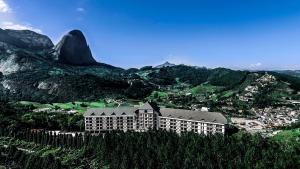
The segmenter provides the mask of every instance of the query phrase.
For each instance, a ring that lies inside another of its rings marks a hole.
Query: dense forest
[[[86,133],[77,133],[74,137],[66,134],[57,135],[46,131],[52,130],[73,131],[83,131],[83,119],[82,115],[78,114],[71,115],[53,112],[46,113],[40,112],[33,112],[34,107],[21,105],[4,100],[0,100],[0,165],[17,169],[39,169],[43,168],[56,169],[71,169],[75,168],[82,169],[95,168],[138,169],[154,169],[161,168],[165,169],[204,168],[255,168],[259,169],[268,168],[282,169],[283,168],[296,169],[300,164],[300,145],[299,141],[291,142],[281,142],[272,138],[264,138],[258,134],[253,135],[241,132],[231,135],[211,135],[205,136],[192,133],[186,133],[179,135],[175,133],[163,131],[151,131],[143,133],[124,132],[113,132],[98,136],[92,136]],[[263,103],[265,94],[258,97],[263,100],[258,103]],[[299,124],[290,127],[299,128]]]
[[[1,147],[1,164],[13,165],[18,168],[38,169],[50,166],[46,168],[89,168],[144,169],[146,168],[151,169],[162,168],[166,169],[217,168],[267,168],[280,169],[287,168],[291,169],[299,167],[300,163],[300,146],[298,143],[294,144],[285,144],[274,141],[272,139],[264,138],[259,135],[254,135],[243,133],[238,133],[231,136],[213,135],[206,136],[190,133],[185,133],[180,136],[175,133],[162,131],[151,131],[143,133],[133,133],[113,132],[98,136],[85,135],[77,134],[73,137],[69,135],[58,135],[46,133],[45,131],[37,131],[33,132],[29,130],[21,132],[13,133],[2,129],[0,133],[2,137],[9,137],[11,143],[15,140],[23,140],[28,143],[33,142],[37,145],[42,147],[49,146],[54,149],[59,147],[59,151],[52,151],[46,155],[36,148],[36,152],[29,152],[12,145],[5,148]]]
[[[76,131],[83,131],[84,126],[83,119],[83,114],[77,114],[71,115],[58,112],[52,112],[48,113],[42,112],[33,112],[34,106],[26,106],[15,103],[10,103],[6,101],[0,101],[0,128],[7,128],[14,132],[26,128],[36,129],[42,128],[48,130],[53,130]]]

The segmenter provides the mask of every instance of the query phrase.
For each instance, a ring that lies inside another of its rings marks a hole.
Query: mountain
[[[71,35],[75,33],[75,42],[80,43],[74,45],[80,49],[74,51],[88,51],[80,54],[78,65],[66,62],[62,59],[56,59],[56,50],[62,50],[72,42],[68,41],[61,44],[62,48],[55,48],[48,37],[28,30],[24,31],[6,30],[1,30],[0,45],[0,95],[3,99],[18,100],[26,100],[47,102],[83,99],[92,99],[109,96],[115,96],[122,95],[123,92],[129,85],[118,76],[123,69],[101,63],[85,61],[92,61],[89,49],[86,44],[83,35],[77,35],[78,31],[71,31]],[[72,50],[62,51],[62,57],[70,59],[79,57],[73,55]],[[81,66],[81,63],[89,63],[89,66]],[[84,46],[81,49],[80,45]]]
[[[170,67],[175,66],[175,64],[169,63],[167,60],[166,62],[162,64],[155,67],[156,68]]]
[[[93,65],[97,64],[91,53],[90,49],[83,34],[80,30],[73,30],[68,33],[68,34],[64,36],[60,42],[54,47],[54,55],[58,62],[65,64],[78,65]]]
[[[300,70],[282,70],[280,71],[276,71],[276,72],[289,75],[293,76],[300,77]]]
[[[32,31],[26,30],[4,30],[0,29],[0,41],[9,45],[12,45],[16,47],[25,49],[30,50],[39,50],[48,49],[53,47],[53,44],[51,40],[47,36],[36,33]]]
[[[154,100],[162,104],[172,106],[178,106],[186,108],[193,108],[201,106],[215,107],[219,108],[225,105],[237,104],[247,96],[246,88],[253,88],[250,86],[260,86],[258,92],[253,94],[250,99],[253,106],[259,105],[266,100],[276,99],[283,103],[289,102],[285,99],[300,99],[299,95],[300,87],[300,79],[296,77],[274,72],[259,72],[238,71],[222,68],[212,69],[182,65],[175,65],[168,62],[164,64],[154,67],[149,66],[139,69],[133,68],[126,70],[103,63],[96,62],[91,53],[90,49],[82,32],[78,30],[74,30],[65,35],[59,43],[54,46],[51,41],[47,36],[30,31],[1,30],[0,31],[0,95],[0,99],[23,100],[42,102],[63,102],[81,100],[94,100],[102,98],[125,98]],[[275,82],[267,85],[260,85],[261,78],[265,79],[265,73],[269,75],[274,76]],[[269,97],[261,97],[266,99],[257,103],[256,100],[261,93]],[[266,91],[264,89],[273,89]]]

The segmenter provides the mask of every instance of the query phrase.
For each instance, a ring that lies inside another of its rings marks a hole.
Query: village
[[[272,136],[278,133],[281,130],[276,130],[281,127],[291,125],[292,123],[296,123],[299,119],[300,111],[300,101],[294,100],[284,97],[282,97],[282,101],[280,106],[269,106],[262,108],[253,107],[249,111],[253,115],[250,117],[231,117],[232,124],[240,129],[246,130],[251,133],[255,133],[258,132],[266,136]],[[256,82],[246,87],[245,88],[242,94],[238,95],[238,99],[243,102],[250,102],[254,100],[254,96],[258,93],[260,88],[265,87],[278,83],[275,77],[266,73],[265,75],[256,80]],[[288,90],[287,92],[289,93],[293,92]],[[241,112],[243,110],[238,110]]]
[[[258,116],[250,118],[248,118],[232,117],[231,120],[232,124],[240,129],[243,129],[251,133],[255,133],[258,132],[262,134],[267,134],[268,136],[272,136],[279,132],[278,131],[277,128],[290,125],[293,123],[295,123],[300,119],[298,119],[300,112],[300,110],[293,110],[289,108],[283,107],[279,108],[275,108],[277,109],[269,108],[254,110],[253,111],[257,112]]]

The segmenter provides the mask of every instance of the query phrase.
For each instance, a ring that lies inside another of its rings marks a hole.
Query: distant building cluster
[[[227,123],[227,119],[220,113],[216,112],[198,111],[184,110],[180,109],[160,108],[151,104],[147,102],[143,106],[139,107],[126,107],[110,108],[88,109],[84,115],[85,119],[85,131],[96,134],[110,131],[114,130],[143,132],[152,129],[160,129],[164,130],[177,132],[179,134],[183,132],[193,132],[201,134],[213,134],[218,133],[225,134],[225,127]]]

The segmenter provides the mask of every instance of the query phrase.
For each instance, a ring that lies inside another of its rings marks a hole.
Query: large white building
[[[150,129],[161,129],[169,131],[174,131],[179,134],[182,132],[190,131],[201,134],[206,134],[225,133],[225,128],[227,123],[227,119],[220,113],[216,112],[198,111],[184,110],[180,109],[160,108],[153,106],[147,102],[143,106],[139,107],[126,107],[110,108],[88,109],[84,115],[85,119],[85,131],[92,133],[100,133],[109,131],[113,130],[132,131],[141,132],[146,131]]]

